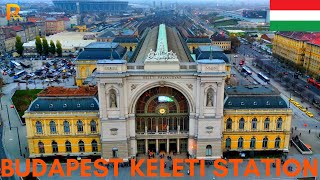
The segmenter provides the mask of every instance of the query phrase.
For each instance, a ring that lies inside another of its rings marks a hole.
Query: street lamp
[[[18,127],[12,127],[12,128],[16,128],[16,131],[17,133],[19,146],[20,156],[22,156],[22,152],[21,147],[20,139]],[[11,127],[9,128],[11,129]]]
[[[4,105],[6,106],[7,114],[8,119],[9,123],[10,131],[12,127],[11,128],[11,123],[9,114],[8,105]]]

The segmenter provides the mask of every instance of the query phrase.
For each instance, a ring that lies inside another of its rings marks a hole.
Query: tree
[[[40,36],[37,36],[36,39],[35,43],[36,47],[37,54],[38,53],[41,57],[43,51],[42,46],[42,44]]]
[[[46,56],[48,56],[49,52],[49,46],[47,41],[45,37],[43,37],[42,40],[42,44],[43,54]]]
[[[24,47],[23,48],[23,43],[20,36],[16,36],[16,38],[15,47],[17,52],[21,57],[23,55]]]
[[[50,39],[50,43],[49,52],[53,55],[55,55],[56,51],[56,47],[53,41],[51,40]]]
[[[62,46],[59,40],[57,40],[56,45],[56,51],[59,57],[63,56],[62,55]]]
[[[231,41],[232,50],[233,48],[234,50],[238,48],[239,46],[240,48],[240,42],[238,38],[234,35],[232,35],[229,37],[229,41]]]

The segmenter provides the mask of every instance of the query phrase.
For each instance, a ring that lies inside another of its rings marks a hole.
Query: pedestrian
[[[309,135],[311,133],[311,129],[309,129]]]
[[[301,133],[299,135],[301,138]]]

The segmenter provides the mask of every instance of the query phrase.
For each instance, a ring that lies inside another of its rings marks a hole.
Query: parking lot
[[[70,78],[72,79],[75,75],[75,68],[73,62],[71,58],[55,58],[43,60],[34,60],[34,58],[26,59],[5,60],[0,63],[1,71],[4,82],[7,84],[14,82],[18,83],[18,86],[24,83],[28,85],[35,84],[33,85],[40,84],[44,85],[47,84],[51,84],[55,83],[59,84],[69,80]]]

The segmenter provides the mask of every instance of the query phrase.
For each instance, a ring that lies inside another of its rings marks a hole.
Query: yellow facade
[[[98,116],[98,112],[61,112],[53,113],[55,112],[41,113],[34,113],[26,112],[24,116],[26,120],[27,136],[28,144],[31,158],[38,157],[44,157],[58,155],[67,156],[96,156],[101,155],[100,136],[100,125]],[[66,144],[68,140],[71,144],[71,147],[67,149]],[[54,143],[55,141],[58,147],[54,153]],[[68,126],[65,122],[68,122]]]
[[[91,76],[94,71],[95,71],[96,67],[96,65],[97,61],[93,60],[83,61],[78,60],[75,62],[76,66],[76,73],[77,71],[76,78],[76,84],[77,86],[81,86],[86,78]]]
[[[292,113],[292,109],[267,109],[269,110],[257,109],[258,110],[250,109],[233,110],[224,110],[224,119],[223,140],[222,147],[223,151],[258,151],[279,150],[284,152],[288,152],[289,146]],[[250,147],[251,139],[255,137],[255,143],[254,147]],[[263,142],[264,138],[268,138],[265,145],[267,146],[263,147]],[[243,141],[242,146],[238,147],[239,141],[241,141],[241,137]],[[227,142],[229,137],[231,141],[229,145]],[[277,137],[279,141],[278,145],[276,145],[276,141]]]
[[[200,46],[210,46],[210,43],[187,43],[187,45],[191,53],[194,53],[194,50],[198,48]]]
[[[295,64],[300,65],[302,65],[304,60],[305,49],[305,45],[304,41],[286,37],[276,34],[273,41],[273,54],[281,57],[282,58],[292,62]]]
[[[305,52],[304,63],[303,65],[306,69],[308,73],[313,74],[314,74],[314,77],[317,77],[320,73],[320,46],[318,45],[311,44],[309,43],[305,43]]]
[[[219,47],[225,51],[230,51],[231,49],[231,41],[212,41],[212,45],[214,46],[218,46]]]
[[[84,26],[76,26],[73,28],[77,29],[78,32],[86,32],[87,30],[87,29],[86,25],[82,25]]]

